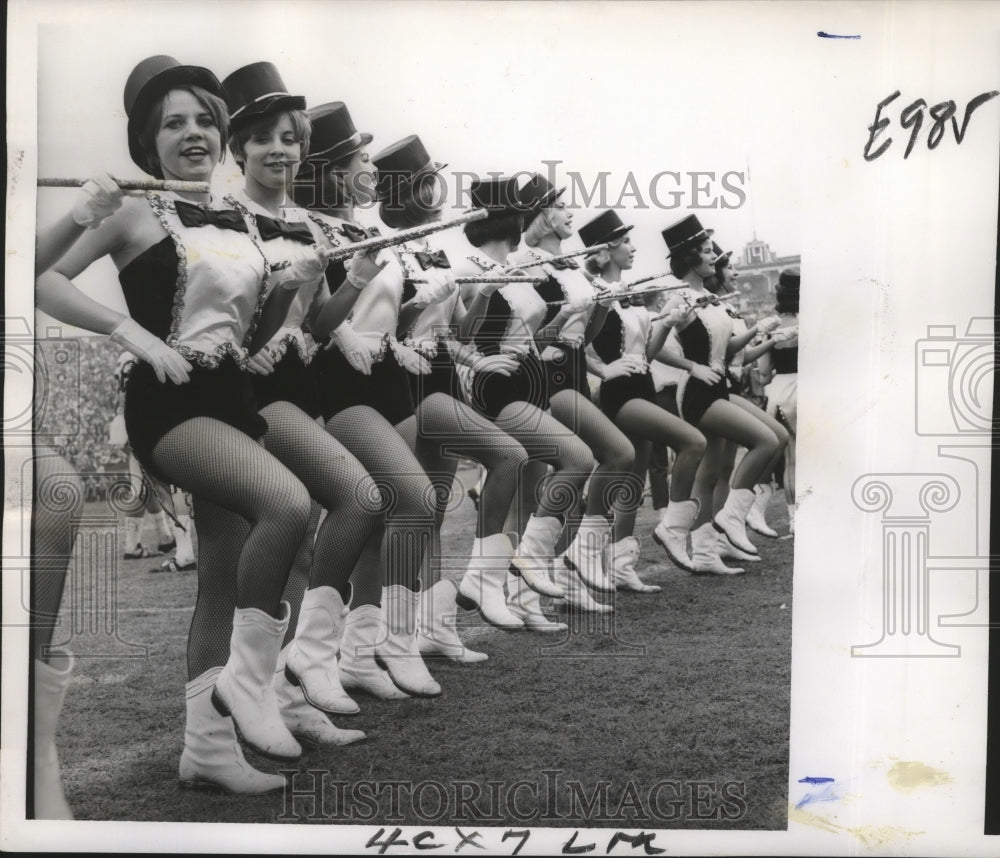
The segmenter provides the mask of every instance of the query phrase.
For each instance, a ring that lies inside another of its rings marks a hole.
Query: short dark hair
[[[166,99],[170,92],[181,90],[191,93],[212,117],[215,125],[219,129],[222,149],[220,155],[220,160],[224,159],[229,130],[228,107],[223,99],[194,84],[173,87],[160,98],[151,104],[139,135],[139,142],[144,155],[145,167],[150,174],[159,179],[164,178],[156,149],[156,140],[163,118],[163,107]]]
[[[470,244],[478,248],[491,241],[507,241],[512,249],[517,248],[520,243],[523,223],[523,217],[522,213],[516,211],[492,213],[484,220],[467,222],[462,228]]]
[[[700,242],[687,247],[682,248],[671,253],[670,260],[670,269],[673,276],[679,279],[683,278],[694,266],[698,261],[700,256],[699,252]]]
[[[269,113],[255,120],[241,123],[233,129],[229,141],[229,147],[235,158],[242,168],[243,152],[244,147],[254,133],[261,131],[269,131],[275,126],[282,116],[286,114],[290,117],[294,131],[300,143],[301,148],[300,159],[305,159],[308,154],[312,126],[307,114],[300,110],[292,110]]]
[[[405,229],[424,224],[427,220],[427,213],[432,210],[430,206],[434,198],[434,185],[438,180],[436,174],[427,173],[420,176],[413,182],[408,182],[392,189],[390,198],[383,200],[380,205],[379,212],[381,218],[388,227],[395,229]]]
[[[784,292],[780,290],[776,290],[775,312],[781,314],[799,314],[799,295],[798,291],[790,292]]]

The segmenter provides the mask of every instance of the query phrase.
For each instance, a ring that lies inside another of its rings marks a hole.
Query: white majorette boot
[[[775,538],[779,535],[767,523],[765,514],[773,495],[773,486],[769,483],[759,483],[754,488],[755,499],[747,515],[746,524],[754,531],[766,537]]]
[[[526,628],[533,631],[545,633],[561,632],[567,630],[568,626],[564,623],[548,619],[542,611],[539,593],[527,586],[521,578],[508,571],[507,576],[507,606],[509,610],[522,620]]]
[[[592,597],[587,587],[575,571],[564,565],[557,565],[555,569],[555,579],[565,590],[564,598],[568,607],[583,611],[598,613],[608,613],[613,611],[613,605],[601,603]]]
[[[575,571],[587,586],[601,592],[614,592],[615,586],[604,572],[602,560],[605,545],[610,535],[611,525],[603,515],[584,515],[574,539],[559,559]]]
[[[458,605],[469,610],[477,609],[482,617],[490,624],[502,629],[523,629],[523,622],[507,608],[503,587],[503,583],[508,569],[511,565],[514,551],[509,538],[503,532],[486,537],[474,539],[468,568],[459,584]]]
[[[697,574],[708,574],[727,575],[742,574],[745,570],[740,567],[727,567],[720,558],[717,546],[720,535],[715,529],[712,523],[707,522],[692,532],[692,563]]]
[[[35,819],[73,819],[73,814],[64,796],[55,738],[59,717],[74,665],[74,658],[71,652],[65,649],[51,649],[49,663],[36,659],[34,665],[34,759],[33,810]]]
[[[382,700],[399,700],[408,699],[410,695],[397,687],[385,669],[378,665],[375,659],[375,651],[377,644],[385,640],[387,634],[380,605],[362,605],[351,610],[347,615],[341,645],[339,664],[339,677],[343,687],[348,690],[366,693]]]
[[[731,489],[723,508],[715,515],[713,523],[717,530],[727,535],[734,546],[750,554],[759,554],[758,550],[746,535],[746,518],[755,498],[753,490],[749,489]]]
[[[661,586],[647,584],[640,579],[635,569],[635,564],[640,555],[640,543],[637,537],[629,536],[615,543],[609,543],[605,550],[605,568],[609,570],[612,581],[616,588],[641,593],[661,593]]]
[[[264,757],[292,761],[301,757],[302,749],[282,720],[273,686],[273,678],[282,641],[289,622],[290,608],[287,602],[281,602],[281,616],[276,618],[257,608],[235,608],[229,660],[217,678],[213,701],[224,715],[231,715],[244,741]]]
[[[259,795],[284,788],[286,783],[284,777],[255,770],[246,760],[238,741],[232,718],[221,714],[212,701],[213,690],[222,667],[218,666],[210,669],[186,684],[186,717],[184,747],[179,766],[179,777],[182,785],[191,788],[220,790],[229,793],[247,795]]]
[[[313,706],[325,712],[348,715],[360,712],[358,704],[347,695],[339,680],[338,657],[347,609],[339,592],[333,587],[321,586],[306,590],[303,597],[295,637],[287,649],[286,660],[287,679],[293,685],[301,687],[306,700]]]
[[[301,687],[294,685],[289,681],[285,672],[290,644],[280,654],[274,677],[274,685],[276,696],[283,721],[293,735],[300,743],[315,746],[341,746],[351,744],[366,739],[366,734],[359,730],[345,730],[334,725],[323,712],[308,703]]]
[[[481,662],[489,659],[487,654],[469,649],[463,644],[455,628],[459,594],[453,581],[442,579],[430,588],[420,592],[417,640],[419,650],[423,655],[434,656],[444,656],[458,663],[468,664]]]
[[[441,695],[441,688],[428,671],[417,646],[416,633],[419,593],[397,584],[385,586],[383,590],[383,616],[387,631],[386,638],[377,645],[376,652],[384,663],[394,683],[410,695],[422,697],[435,697]]]
[[[692,498],[684,501],[669,502],[664,516],[654,530],[653,536],[655,541],[662,546],[674,564],[688,572],[694,572],[694,567],[687,549],[687,540],[701,505],[698,500]]]
[[[794,523],[796,508],[796,504],[787,504],[787,509],[789,525],[789,531],[788,536],[794,536]]]
[[[177,517],[178,523],[173,525],[173,534],[177,546],[174,559],[178,566],[182,568],[191,566],[196,563],[196,559],[193,547],[192,534],[194,524],[192,518],[184,513]]]
[[[716,532],[717,540],[717,548],[719,556],[723,561],[728,560],[739,562],[760,562],[761,558],[759,555],[752,555],[742,551],[732,545],[727,536],[723,533]]]
[[[558,598],[564,594],[563,589],[551,580],[547,571],[553,564],[554,549],[564,524],[554,516],[539,516],[532,514],[529,518],[526,528],[510,564],[510,571],[524,579],[525,583],[540,594]]]

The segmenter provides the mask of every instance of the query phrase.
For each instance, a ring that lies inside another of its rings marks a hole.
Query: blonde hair
[[[530,223],[524,233],[524,241],[527,246],[537,246],[545,237],[556,232],[552,226],[547,213],[548,209],[543,209],[539,213]]]

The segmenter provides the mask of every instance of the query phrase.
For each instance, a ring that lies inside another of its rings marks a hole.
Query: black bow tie
[[[558,260],[559,259],[548,262],[557,270],[577,269],[580,267],[574,259],[566,259]]]
[[[233,210],[216,210],[203,208],[197,205],[177,200],[175,204],[175,210],[182,224],[186,227],[196,227],[211,225],[224,229],[229,229],[245,233],[249,232],[248,228],[240,212]]]
[[[451,268],[450,263],[444,251],[439,250],[430,253],[428,252],[418,251],[414,254],[417,261],[423,270],[433,267],[442,268]]]
[[[343,223],[339,230],[342,235],[347,238],[350,242],[355,243],[365,240],[369,238],[378,236],[379,232],[377,228],[365,229],[350,223]]]
[[[307,223],[290,223],[281,219],[272,218],[257,214],[255,218],[262,240],[267,241],[282,237],[303,243],[311,244],[315,241]]]

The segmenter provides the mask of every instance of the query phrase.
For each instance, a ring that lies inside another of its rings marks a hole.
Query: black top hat
[[[664,229],[661,233],[669,251],[668,257],[678,250],[685,248],[709,238],[714,234],[714,230],[704,228],[696,215],[689,215]]]
[[[615,209],[607,209],[581,227],[578,231],[578,235],[585,246],[589,246],[619,240],[634,227],[630,225],[624,225]]]
[[[517,177],[492,177],[485,180],[474,180],[470,189],[471,198],[474,207],[487,209],[492,214],[510,214],[520,212],[522,208],[518,198]]]
[[[328,162],[335,162],[353,154],[371,142],[373,138],[372,134],[358,132],[344,103],[338,101],[317,106],[307,111],[312,127],[310,150],[308,160],[313,161],[320,158]]]
[[[715,265],[717,271],[727,266],[733,251],[723,251],[721,247],[717,243],[713,241],[713,252],[716,254],[717,258]]]
[[[183,65],[171,56],[157,55],[144,60],[137,65],[128,77],[124,90],[124,107],[128,118],[127,129],[129,152],[134,162],[145,171],[162,179],[162,174],[158,165],[149,162],[142,148],[139,137],[143,125],[153,104],[173,88],[188,86],[197,86],[225,100],[225,93],[222,85],[211,71],[203,67]]]
[[[376,187],[379,198],[385,200],[396,194],[404,187],[410,185],[422,176],[438,172],[447,165],[431,159],[420,139],[417,135],[411,135],[390,145],[373,157],[372,161],[378,172]]]
[[[521,206],[525,213],[524,225],[525,229],[544,208],[551,206],[558,197],[565,191],[565,187],[557,189],[544,177],[536,173],[529,180],[518,192],[518,198]]]
[[[786,269],[779,274],[779,281],[776,290],[776,294],[798,294],[800,286],[800,273],[799,269]]]
[[[289,95],[276,67],[271,62],[258,62],[241,67],[224,79],[223,83],[230,112],[230,124],[241,124],[277,111],[305,110],[305,97]]]

